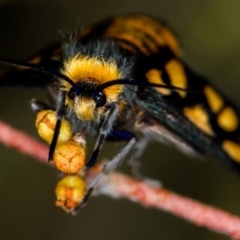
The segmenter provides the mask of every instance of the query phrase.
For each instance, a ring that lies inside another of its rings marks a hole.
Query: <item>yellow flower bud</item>
[[[67,212],[70,213],[81,203],[85,195],[86,191],[86,183],[84,179],[79,176],[80,175],[74,174],[76,175],[67,175],[60,179],[56,186],[55,193],[57,198],[56,202],[56,206],[60,207]]]
[[[84,144],[80,144],[80,143],[73,140],[70,140],[62,144],[57,145],[57,146],[54,152],[53,159],[57,168],[62,172],[69,174],[73,174],[78,172],[81,168],[85,166],[86,149]]]
[[[53,137],[57,119],[56,114],[56,112],[51,110],[42,110],[37,113],[36,120],[36,124],[35,122],[38,132],[39,136],[42,138],[49,144],[51,143]],[[71,127],[67,120],[63,119],[62,122],[58,138],[57,144],[60,144],[67,141],[71,138],[72,134]]]

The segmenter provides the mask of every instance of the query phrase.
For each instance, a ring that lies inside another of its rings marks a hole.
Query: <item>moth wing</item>
[[[46,87],[53,82],[53,77],[49,76],[38,71],[31,70],[27,68],[21,67],[10,67],[0,72],[0,87],[41,87],[45,88]],[[38,53],[33,55],[28,61],[29,63],[34,64],[40,65],[49,69],[55,70],[59,70],[60,66],[59,65],[59,61],[61,57],[61,53],[62,51],[60,43],[55,43],[42,51]]]
[[[208,82],[205,78],[195,73],[182,63],[186,82],[184,85],[187,91],[182,93],[178,90],[166,89],[139,88],[138,93],[138,104],[144,115],[139,122],[138,129],[146,134],[151,134],[156,139],[165,142],[169,142],[176,146],[185,153],[199,156],[210,155],[218,160],[223,165],[240,176],[240,164],[229,155],[223,148],[222,144],[226,138],[237,143],[237,138],[239,131],[239,126],[230,133],[224,129],[220,129],[217,123],[217,119],[220,112],[214,112],[210,105],[209,100],[204,89],[209,86],[215,90]],[[230,106],[236,112],[236,116],[240,116],[234,105],[227,99],[221,95],[223,103],[222,108]],[[168,76],[168,82],[161,79],[161,83],[171,86],[171,78],[171,73],[167,72]],[[161,73],[165,70],[163,68],[156,69]],[[147,72],[152,71],[150,68]],[[157,83],[158,78],[154,82]],[[153,83],[153,79],[149,80]]]

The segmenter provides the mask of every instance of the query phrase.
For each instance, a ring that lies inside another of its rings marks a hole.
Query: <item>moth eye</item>
[[[96,107],[101,107],[105,105],[106,103],[106,97],[104,93],[102,92],[97,92],[93,94],[93,99],[95,102],[96,103]]]
[[[72,100],[74,100],[74,99],[76,95],[75,89],[72,87],[68,93],[68,97]]]

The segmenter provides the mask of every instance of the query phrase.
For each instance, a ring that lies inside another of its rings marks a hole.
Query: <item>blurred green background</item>
[[[60,38],[59,30],[67,29],[72,30],[115,14],[138,12],[147,13],[163,19],[170,24],[177,34],[184,50],[184,56],[189,65],[197,71],[206,75],[240,105],[239,93],[240,87],[240,70],[239,66],[240,56],[240,0],[203,0],[199,1],[183,0],[135,0],[131,1],[127,0],[118,1],[114,0],[90,0],[86,1],[76,0],[42,0],[8,1],[0,1],[0,56],[23,60],[53,41]],[[129,240],[156,239],[175,240],[200,239],[211,240],[228,238],[203,228],[196,227],[190,223],[164,212],[153,209],[148,209],[127,200],[114,200],[104,196],[92,198],[84,209],[75,217],[66,214],[54,206],[55,197],[54,192],[56,181],[56,170],[47,166],[4,146],[0,145],[0,239],[24,239],[45,240],[82,239]],[[164,186],[176,192],[215,206],[220,207],[235,214],[240,214],[240,179],[233,175],[213,160],[202,161],[191,159],[176,151],[157,143],[150,146],[144,157],[142,169],[143,173],[152,178],[161,180]],[[46,96],[42,90],[0,89],[0,118],[23,130],[35,136],[34,117],[29,107],[28,101],[33,97],[44,100]],[[102,155],[107,157],[117,152],[117,148],[110,152],[107,144]]]

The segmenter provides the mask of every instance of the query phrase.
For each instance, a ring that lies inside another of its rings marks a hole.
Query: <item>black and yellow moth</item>
[[[136,136],[130,132],[134,129],[142,133],[133,151],[133,158],[137,163],[149,139],[159,140],[165,143],[169,142],[188,154],[199,156],[210,155],[235,173],[240,174],[240,113],[235,105],[205,78],[191,70],[182,58],[180,47],[174,34],[166,24],[154,18],[147,16],[134,14],[109,18],[78,31],[64,38],[62,42],[49,47],[33,57],[27,64],[3,59],[0,61],[17,67],[3,73],[0,79],[0,86],[19,86],[44,87],[51,95],[54,103],[52,107],[56,110],[58,118],[52,143],[50,148],[49,159],[51,159],[55,148],[62,119],[66,118],[70,122],[73,132],[80,132],[97,138],[95,148],[91,158],[85,168],[89,168],[94,164],[105,140],[129,141]]]

